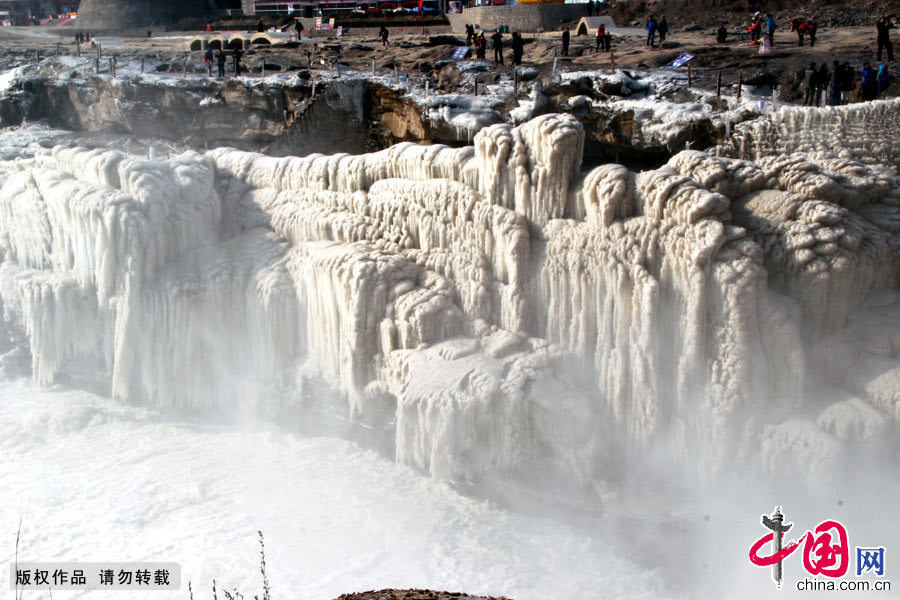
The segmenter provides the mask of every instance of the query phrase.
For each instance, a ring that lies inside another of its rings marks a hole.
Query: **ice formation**
[[[817,460],[839,455],[852,442],[883,439],[900,416],[898,281],[900,270],[900,178],[892,168],[799,146],[745,160],[685,150],[656,170],[635,173],[618,164],[581,171],[584,130],[570,115],[544,115],[517,127],[501,124],[481,129],[468,149],[400,144],[373,154],[276,158],[224,148],[153,162],[109,151],[63,148],[3,165],[0,193],[0,288],[6,320],[19,323],[29,339],[35,380],[43,384],[89,364],[117,398],[163,406],[229,408],[253,398],[261,403],[290,398],[305,377],[318,376],[343,393],[353,419],[396,422],[396,458],[442,477],[468,479],[548,460],[580,481],[593,484],[642,455],[655,440],[669,444],[671,460],[712,474],[742,456],[768,471],[796,444],[828,449]],[[804,378],[822,367],[845,395],[824,401],[807,397]]]
[[[778,111],[767,113],[761,118],[739,124],[735,129],[734,136],[720,152],[745,159],[754,159],[781,154],[823,152],[828,152],[867,163],[900,166],[900,150],[896,143],[899,126],[900,100],[891,99],[826,108],[822,110],[804,107],[783,107]]]

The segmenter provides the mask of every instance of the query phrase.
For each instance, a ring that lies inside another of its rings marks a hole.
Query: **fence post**
[[[737,98],[740,99],[742,95],[743,74],[742,71],[739,75],[739,79],[737,93]]]
[[[687,66],[688,80],[688,88],[692,88],[692,69],[690,64],[689,62]]]
[[[720,99],[721,95],[721,88],[722,74],[721,70],[719,70],[717,75],[717,79],[716,94],[717,99]]]

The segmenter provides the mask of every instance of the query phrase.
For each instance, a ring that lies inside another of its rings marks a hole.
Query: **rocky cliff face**
[[[118,77],[110,77],[105,63],[99,76],[94,73],[93,60],[84,57],[76,68],[44,61],[37,71],[23,70],[0,97],[0,126],[13,126],[28,121],[46,120],[50,126],[77,132],[113,134],[171,142],[193,148],[231,147],[281,156],[347,152],[356,153],[379,150],[403,141],[468,145],[481,127],[506,121],[515,123],[549,112],[569,113],[578,119],[585,129],[585,160],[593,165],[612,160],[639,166],[658,166],[683,147],[707,148],[723,140],[724,124],[713,122],[718,109],[695,97],[673,98],[651,92],[658,101],[637,103],[619,101],[650,93],[651,85],[626,74],[582,76],[555,83],[537,81],[517,95],[498,81],[492,95],[475,97],[459,87],[425,97],[423,84],[406,82],[401,89],[388,82],[360,78],[326,79],[301,69],[267,77],[215,79],[173,63],[154,65],[141,75],[139,62],[121,63]]]
[[[221,146],[268,151],[278,154],[306,154],[312,151],[326,152],[359,151],[365,148],[368,134],[364,107],[366,90],[364,82],[345,82],[315,89],[305,79],[294,85],[252,85],[232,78],[221,83],[199,78],[180,79],[177,87],[164,81],[148,81],[137,78],[111,80],[103,77],[78,77],[66,79],[30,78],[19,83],[0,103],[0,120],[3,126],[18,125],[24,121],[45,119],[53,126],[76,131],[124,134],[175,141],[199,148]]]

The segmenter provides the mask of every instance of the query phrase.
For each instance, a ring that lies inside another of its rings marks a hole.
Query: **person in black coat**
[[[828,88],[831,76],[827,65],[824,61],[820,66],[817,72],[816,85],[815,106],[819,106],[827,102],[826,95],[826,89]]]
[[[243,54],[240,48],[235,48],[233,52],[233,67],[234,75],[236,76],[240,75],[241,69],[240,61]]]
[[[570,41],[570,33],[568,28],[565,28],[562,34],[562,56],[568,56],[568,53]]]
[[[225,71],[226,57],[224,53],[221,48],[219,48],[216,55],[216,59],[218,68],[218,76],[225,78]]]
[[[492,42],[492,46],[494,53],[495,63],[500,64],[504,64],[502,52],[503,44],[503,38],[498,28],[491,37]]]
[[[889,17],[884,16],[876,23],[877,35],[877,59],[880,63],[882,59],[882,54],[883,48],[887,50],[888,61],[894,60],[893,53],[893,46],[890,40],[890,29],[895,28]]]
[[[513,64],[520,66],[524,52],[524,41],[520,33],[514,32],[512,35]]]
[[[841,105],[841,69],[838,61],[834,60],[833,67],[830,76],[829,89],[830,91],[828,104],[832,106]]]

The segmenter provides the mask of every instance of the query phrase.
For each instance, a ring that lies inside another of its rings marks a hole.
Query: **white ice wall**
[[[90,363],[118,396],[168,407],[233,407],[291,395],[299,378],[313,373],[343,393],[354,418],[386,418],[375,406],[395,410],[397,458],[441,476],[466,479],[494,469],[511,470],[549,456],[583,482],[596,483],[603,473],[665,439],[670,459],[712,474],[765,441],[770,459],[796,440],[780,428],[785,415],[805,415],[812,430],[843,438],[878,418],[854,405],[836,405],[820,417],[803,396],[810,347],[819,339],[844,345],[840,335],[881,290],[896,290],[900,249],[900,183],[892,168],[819,153],[768,156],[749,162],[686,150],[658,169],[637,173],[615,164],[580,173],[583,129],[573,117],[547,114],[516,128],[500,124],[481,130],[472,149],[402,144],[374,154],[274,158],[225,148],[153,162],[110,152],[63,148],[4,167],[0,192],[0,293],[7,318],[19,320],[30,339],[34,377],[42,383]],[[867,389],[867,377],[843,376],[861,401],[888,416],[895,412],[897,387],[888,378]],[[884,352],[872,353],[870,374],[885,360]]]
[[[736,126],[733,137],[716,151],[724,155],[753,160],[769,156],[794,153],[827,152],[873,164],[887,164],[895,167],[900,166],[900,147],[895,143],[900,131],[900,98],[822,108],[782,106],[778,111],[764,114],[761,118],[743,122]]]

